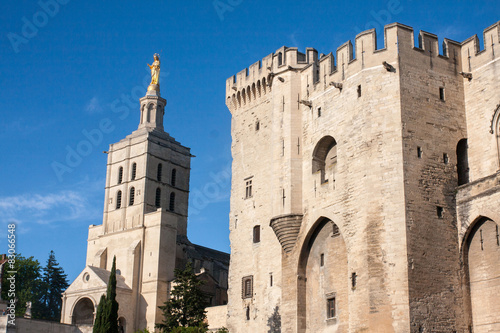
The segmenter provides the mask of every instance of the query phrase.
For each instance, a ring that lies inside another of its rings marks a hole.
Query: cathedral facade
[[[461,43],[444,39],[441,53],[437,35],[421,31],[416,41],[411,27],[395,23],[384,28],[384,48],[377,50],[375,30],[365,31],[356,36],[355,44],[345,43],[333,54],[324,55],[309,47],[304,53],[284,46],[226,81],[226,104],[232,115],[232,180],[230,222],[231,260],[229,272],[229,300],[227,308],[227,326],[231,332],[371,332],[462,332],[500,332],[500,21],[484,30],[484,49],[480,50],[478,37],[474,36]]]
[[[155,324],[164,320],[160,308],[168,298],[174,278],[174,268],[183,269],[187,261],[191,261],[200,278],[208,282],[202,287],[211,305],[227,304],[227,278],[229,255],[191,243],[187,237],[187,220],[191,153],[189,148],[183,146],[163,130],[163,124],[166,102],[160,95],[158,82],[159,70],[159,61],[158,57],[152,67],[152,82],[145,97],[140,99],[140,122],[138,129],[121,141],[109,146],[108,156],[103,221],[101,225],[89,226],[86,267],[64,293],[61,318],[62,323],[78,325],[82,331],[91,330],[100,296],[105,293],[114,256],[116,257],[117,279],[117,300],[119,304],[119,323],[121,332],[130,333],[146,328],[153,332]]]

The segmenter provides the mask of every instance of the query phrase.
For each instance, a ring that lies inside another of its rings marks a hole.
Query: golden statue
[[[160,65],[160,63],[159,54],[154,54],[154,61],[152,65],[148,65],[151,70],[151,81],[150,85],[155,85],[159,86]]]

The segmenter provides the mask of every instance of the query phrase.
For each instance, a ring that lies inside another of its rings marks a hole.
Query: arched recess
[[[72,312],[72,325],[92,325],[94,320],[94,311],[95,307],[93,302],[89,297],[84,297],[79,299],[75,305]]]
[[[468,153],[468,146],[467,139],[463,138],[458,142],[456,150],[457,160],[457,168],[458,186],[469,183],[469,176]]]
[[[490,133],[495,135],[497,148],[497,155],[498,161],[497,165],[500,169],[500,104],[498,104],[494,112],[491,123],[491,128]]]
[[[321,332],[347,332],[349,319],[348,304],[349,279],[348,274],[346,245],[337,225],[327,217],[322,217],[314,224],[304,242],[299,258],[297,296],[298,332],[304,333]]]
[[[337,166],[337,145],[336,141],[333,137],[329,136],[325,136],[317,143],[315,148],[313,152],[312,161],[312,173],[320,172],[320,179],[321,183],[328,182],[331,177],[331,181],[335,181],[335,177]]]
[[[498,299],[500,292],[500,244],[499,225],[488,217],[480,216],[470,226],[464,238],[463,253],[465,283],[469,304],[470,314],[472,318],[472,327],[474,333],[482,333],[500,331],[500,303]]]
[[[125,333],[126,331],[126,319],[124,317],[120,317],[118,320],[118,333]]]

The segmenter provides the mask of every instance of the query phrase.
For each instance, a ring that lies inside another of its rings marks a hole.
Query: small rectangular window
[[[445,101],[445,91],[444,87],[440,87],[439,90],[439,96],[441,101]]]
[[[417,156],[418,158],[422,158],[422,156],[423,152],[421,147],[419,145],[417,148]]]
[[[242,297],[243,299],[247,298],[251,298],[253,295],[253,276],[247,276],[242,278]]]
[[[320,117],[321,117],[321,107],[318,107],[317,112],[317,116]]]
[[[443,153],[443,160],[444,164],[448,164],[449,162],[449,158],[447,153]]]
[[[437,216],[438,218],[442,219],[444,214],[444,208],[440,206],[436,206]]]
[[[323,252],[320,256],[320,266],[323,267],[324,265],[324,256]]]
[[[250,179],[246,181],[246,187],[245,198],[249,198],[252,197],[252,180]]]
[[[271,272],[270,274],[270,285],[272,288],[273,284],[273,276]]]
[[[260,227],[259,225],[255,225],[253,229],[253,243],[259,243],[260,241]]]
[[[357,94],[358,98],[361,97],[361,85],[358,85],[357,90]]]
[[[334,318],[336,314],[335,300],[335,297],[332,297],[327,299],[327,319]]]

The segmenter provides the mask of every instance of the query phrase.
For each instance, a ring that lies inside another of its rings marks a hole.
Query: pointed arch
[[[500,285],[496,281],[500,280],[500,245],[499,224],[489,217],[485,216],[478,216],[468,228],[464,236],[461,255],[462,255],[464,266],[464,283],[467,302],[466,306],[469,310],[469,318],[475,331],[481,328],[490,329],[495,327],[496,323],[500,322],[500,305],[496,295],[500,294]]]
[[[335,318],[340,331],[347,331],[349,318],[348,304],[349,288],[347,249],[345,242],[338,226],[329,218],[322,216],[313,224],[303,242],[298,261],[297,298],[297,316],[299,332],[303,332],[307,329],[311,332],[322,332],[327,330],[327,319]],[[323,316],[318,319],[318,313]]]
[[[491,119],[491,124],[490,133],[494,135],[496,140],[497,156],[497,166],[500,167],[500,104],[498,104],[493,114],[492,121]]]
[[[333,137],[328,135],[329,136],[325,136],[319,140],[314,149],[312,159],[312,173],[320,172],[321,183],[324,183],[328,181],[331,174],[333,182],[335,180],[335,176],[337,165],[337,145],[336,141]]]

